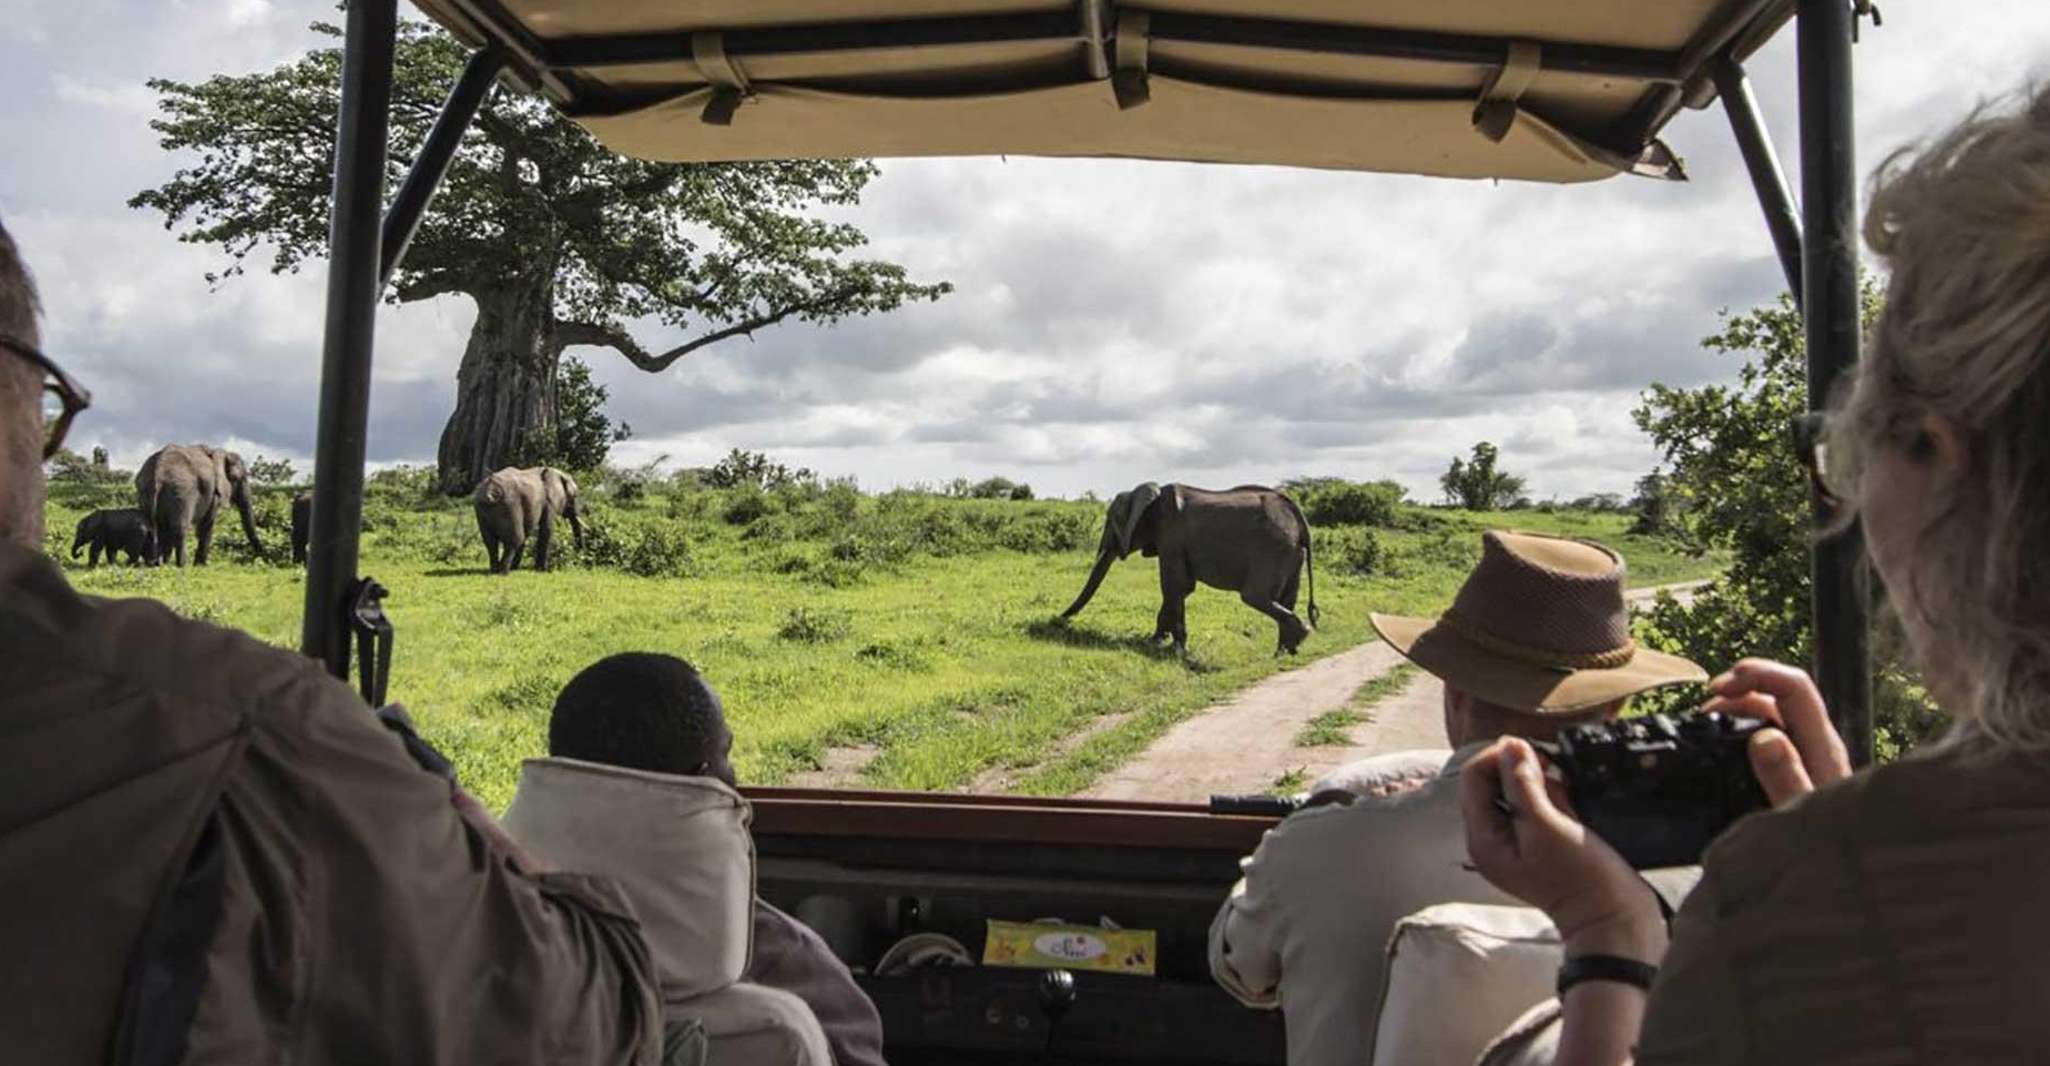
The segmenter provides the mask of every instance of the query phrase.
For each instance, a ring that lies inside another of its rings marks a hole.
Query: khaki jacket
[[[1211,971],[1219,984],[1249,1006],[1283,1009],[1290,1066],[1357,1066],[1366,1061],[1376,1034],[1388,938],[1398,920],[1434,903],[1461,902],[1512,905],[1519,903],[1467,869],[1457,770],[1485,744],[1472,744],[1451,755],[1438,778],[1408,792],[1297,812],[1268,832],[1253,855],[1242,862],[1243,876],[1213,922],[1209,944]]]
[[[151,601],[98,602],[77,596],[41,556],[0,543],[0,912],[0,1044],[8,1061],[47,1063],[159,1060],[201,1064],[656,1063],[662,1039],[649,958],[627,900],[607,882],[567,877],[528,877],[453,808],[450,784],[421,770],[348,688],[305,659],[226,629],[182,620]]]
[[[1702,882],[1676,918],[1672,943],[1654,988],[1636,1061],[1644,1066],[1794,1063],[1842,1066],[2040,1063],[2050,1060],[2050,760],[2015,755],[1976,759],[1952,747],[1873,769],[1783,809],[1746,818],[1709,850]]]

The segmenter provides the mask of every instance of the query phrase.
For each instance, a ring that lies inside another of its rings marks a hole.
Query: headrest
[[[1382,1005],[1371,1062],[1376,1066],[1470,1066],[1503,1030],[1532,1007],[1550,997],[1562,953],[1555,929],[1543,913],[1528,907],[1451,903],[1431,906],[1399,921],[1389,940]]]
[[[524,761],[516,795],[502,822],[515,839],[566,871],[607,876],[619,881],[635,908],[661,975],[663,998],[671,1002],[729,986],[745,973],[751,954],[755,874],[750,806],[734,789],[713,778],[653,773],[567,759],[546,758]]]

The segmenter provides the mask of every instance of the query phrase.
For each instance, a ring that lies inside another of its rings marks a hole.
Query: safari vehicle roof
[[[1712,100],[1711,57],[1746,57],[1790,18],[1796,0],[1143,0],[608,0],[414,0],[418,7],[474,47],[498,46],[512,81],[543,93],[612,150],[661,161],[1015,154],[1151,158],[1577,183],[1630,173],[1677,179],[1684,171],[1656,135],[1682,105]]]

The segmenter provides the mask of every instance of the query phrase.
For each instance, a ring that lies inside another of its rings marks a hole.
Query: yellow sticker
[[[1032,968],[1051,968],[1154,975],[1156,934],[1153,930],[1125,930],[1042,922],[1013,922],[988,920],[983,961],[984,965]]]

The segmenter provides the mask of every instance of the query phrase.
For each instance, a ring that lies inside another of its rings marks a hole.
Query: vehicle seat
[[[1399,921],[1390,937],[1385,964],[1382,1007],[1370,1062],[1376,1066],[1469,1066],[1510,1024],[1550,996],[1563,953],[1554,927],[1542,912],[1528,907],[1456,903],[1430,906]]]
[[[750,831],[751,809],[743,797],[717,779],[654,773],[551,757],[523,762],[517,793],[503,820],[507,832],[542,858],[566,870],[610,877],[619,881],[639,916],[659,975],[665,1014],[700,1019],[707,1035],[707,1066],[833,1066],[826,1038],[809,1006],[791,993],[741,981],[751,959],[756,859]]]

